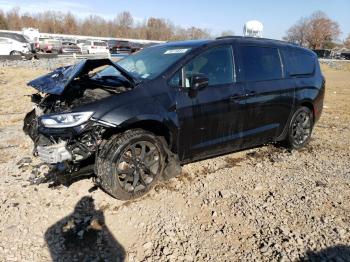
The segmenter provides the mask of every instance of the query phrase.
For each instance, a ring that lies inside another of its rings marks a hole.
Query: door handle
[[[248,93],[247,92],[245,96],[247,97],[252,96],[254,96],[258,93],[256,91],[252,91]]]
[[[229,97],[229,100],[232,102],[234,102],[243,98],[245,97],[241,95],[236,94],[238,95],[233,95]]]

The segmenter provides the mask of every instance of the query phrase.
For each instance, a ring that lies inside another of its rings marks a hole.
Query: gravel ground
[[[20,66],[0,67],[0,187],[0,261],[203,261],[298,261],[302,260],[321,261],[350,261],[350,83],[350,71],[348,67],[335,68],[324,65],[323,70],[327,79],[327,88],[323,116],[316,126],[310,146],[302,150],[290,152],[280,147],[269,145],[191,164],[184,166],[182,175],[156,187],[150,194],[136,201],[122,202],[114,199],[94,187],[91,179],[80,180],[67,187],[52,183],[53,178],[46,174],[47,169],[31,156],[32,142],[21,131],[22,119],[31,106],[28,95],[34,91],[24,86],[26,82],[48,70],[46,65],[24,67]]]
[[[5,69],[10,67],[13,68],[20,68],[41,69],[50,71],[58,67],[70,65],[80,61],[82,59],[78,59],[80,58],[75,59],[72,57],[57,57],[59,58],[51,59],[47,59],[45,58],[28,60],[22,59],[24,60],[0,60],[0,69],[3,68]],[[120,59],[120,57],[112,57],[111,60],[116,61]],[[104,57],[100,57],[96,56],[91,58],[94,59],[102,58]]]
[[[13,68],[19,68],[23,69],[24,68],[37,69],[52,70],[58,67],[68,65],[75,63],[75,61],[79,61],[72,58],[57,58],[55,59],[43,59],[21,60],[1,60],[0,63],[0,68],[6,69],[10,67]]]

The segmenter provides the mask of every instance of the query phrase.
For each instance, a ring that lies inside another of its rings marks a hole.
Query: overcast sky
[[[50,1],[36,0],[11,0],[4,1],[0,0],[0,8],[6,11],[14,7],[20,7],[21,12],[35,12],[47,10],[53,10],[65,12],[69,10],[74,14],[80,17],[84,17],[90,14],[96,14],[102,16],[107,19],[115,17],[119,13],[123,11],[130,11],[136,21],[141,21],[150,17],[164,18],[169,19],[177,25],[188,27],[192,25],[209,29],[212,34],[219,34],[221,31],[228,30],[234,31],[236,35],[241,35],[244,23],[249,20],[260,20],[264,25],[264,37],[279,39],[283,37],[287,29],[303,16],[308,16],[315,11],[320,10],[324,12],[332,19],[339,23],[342,31],[341,40],[350,34],[350,0],[249,0],[243,0],[239,1],[231,0],[175,0],[171,1],[167,0],[108,0],[104,1],[90,0],[65,0],[61,1],[57,0]]]

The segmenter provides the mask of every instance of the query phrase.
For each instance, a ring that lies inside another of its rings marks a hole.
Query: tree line
[[[337,44],[335,43],[340,35],[341,31],[339,24],[331,19],[323,12],[317,11],[307,17],[304,17],[298,20],[294,25],[290,27],[286,33],[284,40],[297,44],[301,46],[313,49],[329,49],[334,48]],[[350,34],[343,43],[346,47],[350,48]]]
[[[14,8],[6,12],[0,10],[0,29],[15,30],[20,30],[27,27],[37,28],[40,32],[62,34],[73,34],[106,37],[126,38],[156,40],[170,41],[175,40],[213,38],[209,30],[193,26],[188,28],[176,25],[167,19],[151,17],[141,22],[135,20],[129,11],[125,11],[117,14],[114,19],[109,20],[97,15],[91,15],[82,19],[78,18],[70,12],[65,13],[57,11],[48,11],[33,13],[22,13],[19,8]],[[323,12],[317,11],[309,16],[301,18],[292,26],[287,30],[284,40],[309,48],[314,49],[333,48],[337,39],[341,33],[339,24],[331,19]],[[235,35],[230,30],[221,32],[221,36],[230,35]],[[350,34],[343,44],[350,49]]]
[[[136,22],[130,12],[126,11],[120,13],[113,19],[109,20],[97,15],[91,15],[82,19],[78,18],[70,12],[65,13],[57,11],[47,11],[35,13],[24,13],[20,12],[20,8],[15,8],[6,12],[0,10],[0,29],[15,30],[20,30],[27,27],[38,28],[40,32],[62,34],[71,34],[86,35],[102,37],[131,38],[137,39],[160,40],[178,40],[193,39],[210,38],[212,37],[208,29],[199,28],[194,26],[187,28],[175,25],[169,20],[161,18],[150,17],[141,22]],[[223,32],[225,35],[227,32]]]

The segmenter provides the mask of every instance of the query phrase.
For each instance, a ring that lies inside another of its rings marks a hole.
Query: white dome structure
[[[261,22],[254,20],[250,20],[252,21],[248,21],[244,26],[243,31],[243,35],[249,37],[262,37],[263,35],[263,25]]]

